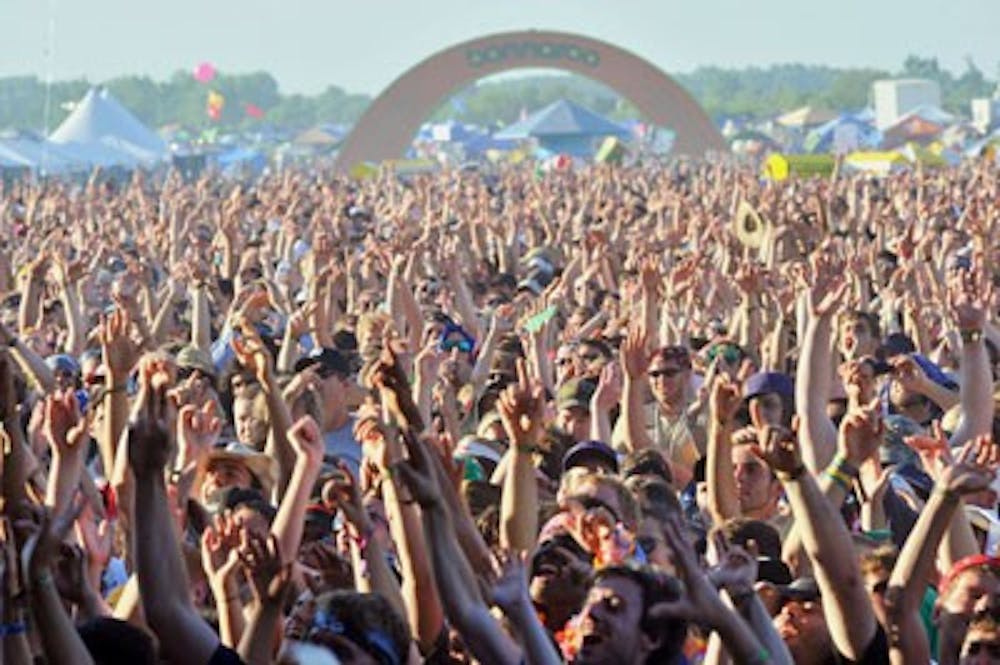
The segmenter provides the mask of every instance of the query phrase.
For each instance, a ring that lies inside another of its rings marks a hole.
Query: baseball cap
[[[73,375],[79,375],[81,371],[80,365],[75,358],[67,354],[56,354],[48,356],[45,360],[45,364],[54,372],[64,372]]]
[[[567,451],[563,458],[563,470],[566,471],[574,467],[587,465],[588,461],[595,462],[607,466],[613,473],[617,474],[619,469],[617,455],[611,447],[601,441],[591,440],[578,443]]]
[[[690,369],[692,365],[690,352],[687,347],[678,345],[672,345],[659,348],[652,354],[652,358],[659,358],[666,362],[674,362],[684,369]]]
[[[776,372],[757,372],[746,379],[743,388],[743,397],[748,400],[754,397],[766,394],[777,394],[785,398],[792,398],[794,394],[794,383],[788,375]]]
[[[786,585],[779,585],[778,589],[783,599],[788,600],[794,600],[802,602],[815,600],[821,597],[821,594],[815,579],[811,577],[801,577],[792,581]]]
[[[197,370],[207,375],[214,377],[216,374],[216,370],[210,355],[205,351],[191,345],[187,345],[177,353],[176,360],[178,367],[184,369]]]
[[[331,348],[317,347],[296,362],[294,368],[296,373],[314,365],[319,365],[318,371],[321,377],[325,378],[333,374],[337,374],[343,377],[349,376],[351,372],[349,360],[339,350]]]
[[[557,392],[556,403],[558,409],[565,409],[577,407],[581,408],[590,409],[590,401],[596,388],[595,384],[591,381],[587,379],[578,378],[576,379],[571,379],[560,386]]]

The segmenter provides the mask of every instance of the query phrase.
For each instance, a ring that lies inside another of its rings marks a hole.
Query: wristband
[[[824,472],[824,474],[838,484],[847,492],[849,492],[851,488],[851,478],[842,473],[840,470],[831,465]]]
[[[984,332],[979,329],[968,329],[966,330],[960,330],[959,334],[963,343],[966,344],[975,343],[983,340]]]
[[[866,536],[876,541],[880,542],[889,541],[892,537],[892,531],[889,529],[875,529],[861,532]]]
[[[540,452],[540,448],[535,445],[516,445],[516,450],[521,453],[530,454],[534,454]]]
[[[18,345],[20,341],[18,337],[16,336],[12,336],[7,342],[7,346],[10,348],[14,348]]]
[[[837,453],[831,462],[828,468],[834,468],[840,473],[847,477],[849,483],[859,475],[859,470],[856,466],[849,462],[843,454]]]

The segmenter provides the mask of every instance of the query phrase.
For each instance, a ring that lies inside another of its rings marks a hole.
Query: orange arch
[[[345,171],[364,160],[376,162],[402,157],[424,121],[449,94],[483,77],[518,68],[555,68],[578,73],[605,83],[633,103],[646,118],[655,124],[672,128],[677,134],[673,153],[700,156],[709,151],[726,151],[726,143],[718,130],[694,99],[664,72],[646,60],[606,42],[574,34],[543,31],[522,31],[492,35],[460,43],[427,58],[401,75],[373,101],[344,142],[335,163],[336,170]]]

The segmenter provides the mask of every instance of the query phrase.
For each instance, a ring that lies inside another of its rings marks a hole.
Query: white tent
[[[133,166],[138,164],[151,165],[168,158],[168,150],[164,141],[153,131],[145,126],[104,88],[92,88],[57,129],[49,137],[52,142],[64,146],[73,157],[84,160],[93,165],[110,166],[114,165]]]
[[[0,133],[0,160],[31,168],[46,173],[62,173],[77,170],[85,170],[89,167],[87,162],[78,160],[65,152],[64,147],[30,134],[11,131]]]

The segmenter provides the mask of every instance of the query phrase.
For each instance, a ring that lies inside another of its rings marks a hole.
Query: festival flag
[[[225,100],[224,96],[216,91],[213,90],[208,92],[207,107],[207,114],[214,120],[219,120],[225,104]]]
[[[264,110],[257,106],[251,103],[247,103],[244,105],[244,109],[247,116],[256,119],[262,119],[265,114]]]

